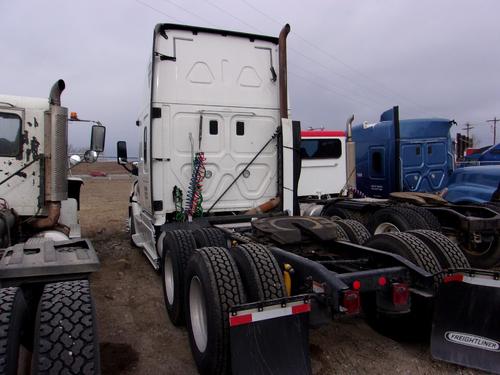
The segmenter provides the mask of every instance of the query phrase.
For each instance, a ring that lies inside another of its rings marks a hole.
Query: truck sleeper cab
[[[163,224],[174,221],[188,211],[187,216],[192,216],[194,211],[214,214],[249,211],[278,196],[278,129],[280,122],[278,38],[169,24],[160,24],[154,30],[152,58],[148,66],[147,87],[142,109],[137,122],[141,136],[137,169],[137,180],[132,197],[131,218],[135,232],[133,238],[135,244],[144,248],[149,260],[158,268],[159,257],[156,248],[159,229]]]
[[[341,177],[346,175],[345,138],[345,131],[315,130],[303,130],[301,133],[301,167],[298,194],[299,197],[305,197],[309,196],[320,197],[329,195],[333,192],[340,192],[344,187],[347,179]],[[319,175],[323,175],[321,179],[316,178]]]
[[[380,122],[371,124],[366,123],[354,125],[352,129],[353,140],[356,144],[356,180],[357,188],[367,196],[377,198],[387,198],[391,192],[399,191],[420,192],[437,192],[446,187],[448,180],[454,169],[454,157],[449,130],[453,122],[447,119],[410,119],[400,120],[398,106],[381,114]]]

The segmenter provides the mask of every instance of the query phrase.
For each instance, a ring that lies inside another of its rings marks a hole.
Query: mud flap
[[[232,310],[230,317],[230,329],[231,351],[232,373],[236,375],[253,374],[273,375],[284,374],[311,374],[309,351],[308,322],[310,307],[309,301],[300,300],[290,302],[254,307],[250,304]]]
[[[500,374],[500,282],[498,272],[480,272],[483,274],[472,276],[461,274],[455,274],[446,276],[437,296],[435,307],[431,341],[431,353],[434,358],[448,362]]]

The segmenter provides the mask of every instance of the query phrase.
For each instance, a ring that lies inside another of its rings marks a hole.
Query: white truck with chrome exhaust
[[[81,179],[68,178],[68,109],[61,106],[61,94],[65,87],[64,80],[59,80],[53,85],[48,99],[0,95],[0,316],[0,375],[23,373],[30,367],[33,374],[60,374],[65,373],[100,374],[100,366],[95,313],[87,276],[98,269],[99,261],[90,241],[81,238],[78,214]],[[85,154],[85,161],[93,162],[104,148],[105,127],[95,124],[92,129],[91,146]],[[72,164],[81,162],[81,157],[72,157]]]
[[[300,124],[288,118],[286,58],[286,37],[290,30],[288,24],[282,29],[279,38],[174,24],[159,24],[154,29],[152,54],[147,73],[147,96],[136,124],[139,128],[139,164],[128,165],[126,142],[117,143],[117,161],[137,176],[130,198],[130,229],[132,242],[141,248],[155,269],[161,271],[165,307],[173,325],[187,325],[191,351],[199,372],[205,374],[311,374],[307,326],[326,324],[333,317],[358,314],[362,311],[376,322],[391,320],[401,333],[419,326],[429,330],[434,320],[433,353],[437,358],[492,371],[498,363],[496,354],[486,350],[468,351],[447,341],[445,331],[464,332],[499,342],[497,319],[484,326],[473,327],[478,317],[492,316],[500,298],[500,283],[492,272],[470,270],[460,251],[445,237],[433,232],[382,234],[373,238],[363,225],[354,221],[300,216],[297,195],[300,171]],[[494,301],[493,308],[477,305],[478,296]],[[464,269],[456,269],[444,261],[451,258],[464,264]],[[456,298],[464,289],[469,289],[469,298]],[[434,303],[437,313],[434,319],[427,313]],[[479,285],[493,285],[478,292]],[[465,305],[478,306],[467,310]]]

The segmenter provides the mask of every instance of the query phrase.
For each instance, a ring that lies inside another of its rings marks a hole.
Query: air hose
[[[185,221],[185,217],[184,212],[182,207],[183,201],[183,193],[181,189],[177,186],[174,186],[172,194],[173,194],[173,199],[175,207],[175,213],[174,220],[178,222],[182,222]]]
[[[186,196],[186,203],[184,213],[190,222],[193,216],[200,216],[203,214],[203,210],[201,206],[203,200],[202,191],[202,183],[205,176],[205,157],[203,152],[196,152],[193,162],[193,170],[191,178]]]

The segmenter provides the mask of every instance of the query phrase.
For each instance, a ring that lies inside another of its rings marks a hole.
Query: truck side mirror
[[[127,156],[127,148],[126,141],[118,141],[117,144],[117,163],[121,165],[125,165],[128,163]]]
[[[103,152],[105,147],[105,139],[106,129],[104,126],[100,125],[93,125],[92,127],[91,140],[91,145],[90,150],[95,151],[99,153]]]
[[[91,150],[87,150],[84,154],[84,158],[85,162],[89,163],[93,163],[97,161],[98,157],[98,155],[97,151]]]

